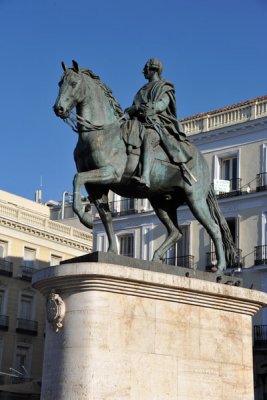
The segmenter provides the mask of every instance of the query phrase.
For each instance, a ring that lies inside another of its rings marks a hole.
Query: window
[[[8,243],[4,241],[1,240],[0,243],[0,258],[5,258],[7,255],[7,249]]]
[[[29,248],[25,247],[24,250],[24,266],[28,268],[33,269],[35,265],[36,257],[36,250],[34,249]]]
[[[29,376],[30,372],[30,370],[31,364],[30,366],[31,358],[31,349],[30,344],[19,343],[16,348],[15,355],[14,369],[22,373],[25,377]]]
[[[224,180],[230,182],[230,192],[240,190],[241,184],[240,174],[239,161],[240,157],[239,154],[239,150],[235,151],[232,151],[224,153],[220,153],[214,156],[214,179]]]
[[[261,169],[259,174],[258,175],[258,179],[257,186],[258,190],[266,190],[267,188],[267,144],[263,144],[262,146],[261,153]]]
[[[121,212],[125,211],[129,211],[134,209],[135,203],[135,199],[133,198],[123,198],[121,199],[120,210]]]
[[[0,288],[0,315],[5,315],[6,311],[6,290],[4,286],[3,286],[1,287]]]
[[[50,265],[53,266],[59,265],[62,260],[62,257],[61,256],[53,255],[52,253],[51,258],[51,260]]]
[[[221,166],[220,171],[220,179],[230,181],[230,189],[231,191],[239,189],[238,185],[237,172],[237,157],[230,157],[232,158],[222,159],[220,161]]]
[[[123,234],[118,237],[119,243],[119,254],[122,255],[130,257],[134,257],[134,235],[132,234]]]
[[[120,196],[116,194],[114,194],[113,201],[109,203],[110,209],[112,213],[120,213],[125,214],[129,212],[133,212],[135,209],[135,199],[133,198],[125,198]]]
[[[261,154],[262,152],[261,161],[261,171],[262,173],[266,173],[267,171],[267,144],[263,144],[262,147],[262,149]]]
[[[19,318],[27,320],[31,320],[33,319],[34,303],[34,295],[31,293],[22,293],[21,295],[19,307]]]
[[[227,223],[229,228],[234,242],[237,248],[239,245],[239,241],[238,222],[238,218],[226,218]]]
[[[105,252],[107,247],[106,242],[106,235],[104,234],[98,234],[97,237],[97,241],[96,248],[97,246],[97,251]]]
[[[4,340],[1,336],[0,339],[0,369],[2,366],[2,359],[4,344]]]

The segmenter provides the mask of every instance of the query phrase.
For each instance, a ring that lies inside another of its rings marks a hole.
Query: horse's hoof
[[[152,259],[152,262],[156,262],[163,263],[163,258],[159,257],[161,256],[155,255],[154,255]]]
[[[218,267],[215,265],[213,265],[210,269],[210,271],[214,273],[218,271]]]
[[[113,249],[109,249],[108,248],[107,253],[109,253],[113,254],[118,255],[118,251],[117,251]]]
[[[92,229],[93,227],[92,216],[88,213],[86,214],[84,214],[82,218],[82,222],[87,228]]]

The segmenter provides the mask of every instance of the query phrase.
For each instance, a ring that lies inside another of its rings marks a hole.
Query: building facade
[[[211,178],[222,211],[227,221],[237,248],[239,257],[236,266],[229,272],[242,277],[245,287],[267,291],[267,95],[241,103],[180,120],[189,139],[204,155],[210,168]],[[142,259],[151,260],[153,253],[162,242],[166,234],[165,229],[159,222],[147,200],[123,199],[112,193],[111,203],[114,225],[120,251],[123,254]],[[178,219],[183,235],[177,245],[166,254],[166,263],[209,271],[216,261],[213,243],[204,228],[195,220],[187,206],[183,205],[177,211]],[[267,311],[263,310],[254,318],[254,341],[257,400],[267,399],[267,347]],[[94,249],[107,250],[107,239],[97,213],[94,220]]]
[[[0,373],[0,383],[15,383],[19,381],[36,380],[41,380],[42,361],[45,332],[45,300],[40,293],[33,289],[31,285],[31,278],[35,270],[57,264],[61,261],[91,252],[92,248],[92,234],[50,219],[51,210],[48,206],[37,203],[0,190]]]

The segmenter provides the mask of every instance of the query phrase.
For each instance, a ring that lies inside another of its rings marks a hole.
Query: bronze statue
[[[148,88],[155,89],[155,95],[148,92],[136,96],[133,107],[126,111],[132,116],[128,121],[111,91],[92,71],[78,66],[77,62],[73,61],[73,68],[68,68],[62,63],[64,72],[59,84],[60,88],[54,107],[55,114],[71,125],[78,134],[78,141],[74,153],[78,173],[74,176],[73,189],[73,207],[81,222],[87,227],[92,228],[91,220],[87,211],[83,209],[81,198],[82,186],[86,188],[90,201],[94,203],[104,225],[109,241],[109,252],[118,253],[117,245],[112,223],[112,218],[108,202],[109,189],[123,197],[148,198],[158,217],[165,226],[168,233],[166,240],[154,253],[153,261],[163,260],[165,253],[181,238],[176,209],[186,202],[196,218],[206,229],[214,242],[217,259],[217,269],[221,271],[236,262],[236,252],[227,223],[220,210],[212,186],[207,162],[199,151],[186,139],[175,118],[175,102],[173,96],[173,85],[161,80],[159,63],[152,60],[145,68],[145,73],[148,78],[153,75],[153,68],[158,67],[156,83],[148,82]],[[144,157],[151,157],[147,165],[141,165],[141,147],[144,151]],[[71,110],[76,106],[76,112],[72,118]],[[142,179],[146,187],[140,184]],[[156,106],[156,113],[151,109]]]
[[[180,142],[187,140],[185,134],[181,128],[177,120],[175,95],[174,86],[169,82],[162,79],[162,63],[158,60],[154,58],[147,61],[144,67],[143,72],[145,77],[149,82],[139,90],[134,99],[133,105],[124,111],[129,114],[131,120],[137,118],[144,127],[144,131],[142,143],[142,168],[141,177],[134,178],[147,188],[150,188],[150,173],[151,167],[154,161],[154,148],[160,144],[169,157],[171,163],[179,165],[183,174],[186,170],[185,165],[191,158],[188,150]],[[127,127],[131,132],[131,125],[127,123]]]

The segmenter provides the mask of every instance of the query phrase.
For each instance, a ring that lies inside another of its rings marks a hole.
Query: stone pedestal
[[[57,266],[38,271],[33,277],[33,286],[48,297],[48,324],[46,334],[43,377],[42,382],[42,400],[167,400],[253,400],[252,343],[252,315],[267,304],[267,294],[237,287],[186,277],[123,266],[93,262],[81,262]]]

